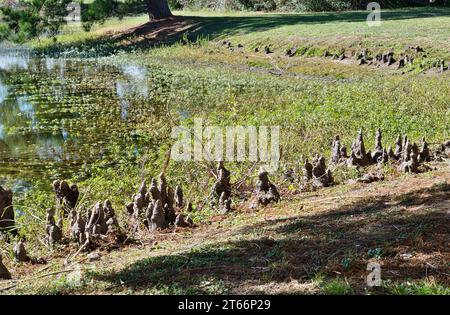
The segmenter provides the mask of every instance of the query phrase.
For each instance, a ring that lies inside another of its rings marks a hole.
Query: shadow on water
[[[163,255],[142,259],[119,271],[92,275],[94,279],[111,283],[111,289],[128,288],[138,290],[161,288],[168,290],[175,288],[183,293],[209,293],[202,285],[206,279],[214,283],[227,283],[228,287],[238,289],[247,282],[262,284],[272,282],[283,282],[295,279],[306,281],[312,280],[319,272],[335,278],[337,272],[364,285],[366,266],[372,252],[381,253],[383,261],[383,278],[393,280],[420,279],[424,276],[425,268],[423,264],[403,263],[398,258],[402,248],[420,254],[439,252],[446,248],[450,229],[450,218],[446,212],[450,203],[450,186],[446,183],[427,189],[418,189],[406,194],[399,195],[394,198],[385,196],[374,199],[366,199],[330,210],[325,213],[304,216],[300,215],[274,220],[268,220],[234,232],[240,236],[260,234],[257,238],[248,240],[224,241],[171,255]],[[401,210],[404,205],[425,205],[428,210],[417,213]],[[428,274],[442,279],[442,269],[447,267],[441,265],[432,270],[428,270]],[[349,266],[344,267],[339,263],[349,258]]]

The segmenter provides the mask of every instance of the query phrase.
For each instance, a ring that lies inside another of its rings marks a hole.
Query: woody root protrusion
[[[232,211],[231,189],[230,178],[231,174],[225,167],[223,161],[219,161],[217,168],[217,180],[214,185],[212,194],[214,198],[213,204],[218,204],[218,209],[221,214],[225,214]]]
[[[423,163],[431,161],[431,156],[429,146],[424,137],[422,138],[420,148],[415,142],[411,143],[406,134],[401,139],[399,135],[395,142],[395,152],[390,147],[388,154],[392,161],[399,163],[398,169],[400,172],[411,173],[418,173],[422,170],[428,169]]]
[[[0,236],[2,236],[2,233],[10,233],[17,236],[17,230],[15,227],[15,216],[13,206],[13,194],[11,190],[3,189],[0,185]]]
[[[387,151],[382,144],[382,132],[378,128],[375,137],[375,146],[373,150],[366,151],[362,131],[360,130],[357,137],[353,142],[351,147],[352,149],[350,157],[347,157],[345,147],[342,146],[338,135],[333,142],[332,147],[331,163],[336,164],[347,163],[348,166],[355,167],[366,167],[377,163],[381,165],[390,162],[399,163],[398,170],[402,172],[411,173],[416,173],[429,168],[423,163],[432,161],[431,153],[429,146],[424,137],[422,138],[420,146],[415,143],[411,143],[406,134],[402,137],[398,136],[396,140],[394,150],[390,145]],[[361,182],[370,182],[384,179],[383,175],[375,173],[367,173],[356,181]]]
[[[326,187],[333,185],[334,181],[331,170],[326,167],[325,158],[318,155],[314,158],[313,163],[310,163],[308,159],[306,159],[303,168],[304,182],[311,184],[313,188]],[[339,142],[336,146],[339,146]]]
[[[62,180],[55,180],[52,185],[55,193],[57,209],[60,209],[63,214],[65,215],[69,214],[71,210],[75,209],[79,197],[79,193],[77,185],[73,184],[69,185],[66,181]]]
[[[182,189],[177,185],[174,191],[167,183],[164,173],[159,174],[159,184],[153,178],[148,189],[145,179],[141,184],[139,188],[138,193],[133,196],[133,201],[126,206],[127,211],[130,216],[142,222],[146,228],[152,231],[160,229],[165,229],[171,225],[180,226],[193,226],[192,220],[189,216],[185,216],[182,212],[185,206]],[[192,209],[192,205],[188,202],[187,210]]]
[[[256,186],[256,191],[255,191],[258,204],[265,206],[271,203],[280,201],[280,195],[275,185],[269,180],[268,173],[265,169],[261,169],[258,175],[258,180]]]

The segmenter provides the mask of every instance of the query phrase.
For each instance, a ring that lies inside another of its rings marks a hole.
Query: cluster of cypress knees
[[[366,167],[376,164],[386,164],[390,162],[397,165],[398,171],[406,173],[416,173],[429,170],[429,167],[423,162],[429,162],[433,160],[438,161],[449,157],[450,153],[450,141],[445,142],[432,152],[425,138],[422,138],[420,145],[410,141],[406,134],[402,137],[398,136],[395,142],[395,148],[389,145],[388,149],[384,148],[382,144],[382,134],[380,128],[376,131],[374,151],[370,150],[366,151],[362,131],[359,131],[356,139],[352,142],[350,155],[348,154],[347,149],[341,142],[340,137],[336,136],[332,143],[330,165],[332,166],[345,165],[349,167]],[[326,167],[325,157],[317,155],[311,164],[306,158],[303,168],[303,181],[310,184],[314,187],[326,187],[334,184],[334,182],[331,169]],[[358,182],[371,182],[384,179],[383,174],[370,172],[355,180]],[[288,169],[284,175],[285,179],[292,181],[294,180],[293,169]]]
[[[70,224],[71,239],[87,250],[94,247],[97,242],[108,238],[109,235],[124,236],[110,201],[98,202],[84,215],[76,209],[80,193],[76,184],[69,185],[65,180],[57,180],[52,183],[56,201],[56,209],[60,209],[59,220],[55,222],[55,209],[46,209],[46,235],[45,240],[48,246],[52,248],[61,242],[63,237],[63,220],[68,217]],[[420,146],[410,141],[406,135],[402,137],[398,136],[394,148],[383,149],[381,129],[376,131],[374,151],[366,151],[362,131],[359,131],[357,138],[352,142],[350,155],[341,143],[340,137],[336,136],[332,143],[332,153],[329,165],[347,165],[351,167],[365,167],[375,164],[396,163],[400,172],[416,173],[430,169],[424,162],[450,157],[450,140],[444,143],[432,152],[423,137]],[[178,227],[195,227],[190,214],[193,210],[192,203],[184,200],[182,188],[178,185],[174,189],[168,185],[164,173],[160,173],[158,182],[153,178],[148,188],[145,179],[130,203],[125,206],[133,230],[143,226],[152,231],[166,228],[172,225]],[[217,177],[211,193],[213,204],[222,215],[232,211],[232,186],[230,180],[231,172],[225,168],[223,161],[219,161],[216,171]],[[310,184],[316,187],[326,187],[334,184],[332,170],[326,166],[325,157],[317,155],[311,164],[307,159],[303,166],[303,176],[301,180],[304,184]],[[15,226],[12,191],[0,188],[0,234],[3,238],[9,234],[17,236],[18,232]],[[254,194],[257,204],[264,206],[281,199],[277,188],[269,179],[268,172],[263,169],[259,172]],[[23,241],[19,240],[12,249],[16,261],[37,263],[41,260],[28,257]],[[356,181],[367,182],[383,179],[382,175],[368,173]],[[9,279],[11,275],[2,262],[0,254],[0,279]],[[289,170],[284,174],[286,178],[293,179],[293,171]]]

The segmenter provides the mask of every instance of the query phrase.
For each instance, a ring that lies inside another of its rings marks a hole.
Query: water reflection
[[[9,71],[15,69],[28,69],[29,57],[25,55],[1,54],[1,50],[0,52],[0,69],[2,70]]]
[[[126,119],[128,115],[128,111],[130,104],[130,102],[126,99],[127,95],[127,91],[129,88],[129,84],[120,81],[116,81],[116,93],[119,99],[119,103],[121,111],[121,117],[124,121]]]
[[[147,69],[134,65],[122,65],[121,68],[123,73],[128,76],[132,78],[135,81],[141,81],[141,82],[145,80],[147,76]]]
[[[148,97],[148,86],[146,83],[147,73],[147,69],[134,65],[122,65],[121,68],[123,74],[126,75],[127,79],[126,83],[122,81],[123,82],[118,82],[123,88],[125,85],[125,89],[122,89],[122,96],[136,94],[143,97]]]
[[[190,112],[185,109],[180,109],[179,108],[178,113],[181,119],[187,119],[191,117]]]
[[[19,107],[20,112],[21,112],[27,115],[28,118],[32,118],[34,115],[33,105],[28,101],[28,97],[26,96],[21,96],[16,98],[17,103]]]
[[[0,81],[0,106],[2,102],[6,99],[8,92],[8,90],[6,86]]]

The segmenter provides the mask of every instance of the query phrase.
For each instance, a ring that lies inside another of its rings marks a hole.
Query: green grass
[[[418,281],[407,281],[394,283],[387,286],[391,294],[402,295],[450,295],[450,288],[447,286],[427,280],[422,280]]]
[[[446,59],[450,57],[450,47],[448,42],[449,30],[444,26],[450,23],[449,8],[409,8],[407,9],[383,10],[381,18],[382,23],[381,27],[369,27],[366,22],[367,12],[363,11],[312,13],[293,14],[289,13],[279,14],[270,13],[240,12],[180,11],[173,14],[185,17],[194,26],[188,30],[187,35],[191,40],[206,38],[211,41],[226,38],[235,43],[239,42],[249,48],[264,45],[270,45],[276,50],[284,50],[288,48],[297,47],[309,50],[309,54],[321,54],[326,50],[337,52],[344,50],[356,51],[361,48],[368,48],[376,52],[391,48],[400,53],[409,45],[419,45],[426,49],[428,56]],[[147,15],[128,17],[122,20],[113,19],[109,20],[103,25],[98,25],[89,33],[82,32],[80,26],[67,26],[64,34],[58,37],[58,41],[64,46],[69,44],[73,46],[84,44],[91,45],[105,40],[116,49],[126,48],[121,43],[113,43],[102,37],[105,33],[113,30],[119,31],[132,26],[141,24],[147,21]],[[33,46],[43,48],[51,47],[56,44],[49,39],[38,42],[32,42]]]
[[[316,152],[328,154],[330,140],[338,133],[348,147],[360,128],[366,132],[366,140],[369,147],[373,145],[373,138],[376,128],[380,127],[383,131],[385,140],[391,145],[397,135],[407,133],[416,141],[423,135],[433,142],[446,138],[450,132],[448,124],[450,114],[447,100],[449,92],[448,77],[406,75],[402,76],[391,76],[366,72],[352,67],[353,76],[347,80],[337,79],[338,75],[349,76],[338,68],[336,72],[327,76],[299,77],[291,78],[289,69],[282,75],[274,79],[274,75],[254,70],[250,67],[238,65],[233,66],[235,56],[214,49],[179,46],[156,49],[136,57],[137,62],[152,68],[153,76],[149,85],[155,101],[168,102],[173,113],[183,109],[188,110],[190,117],[205,117],[205,124],[226,126],[231,125],[282,126],[282,144],[284,151],[283,163],[295,163],[302,153],[311,156]],[[310,69],[318,68],[316,64],[307,64],[302,59],[303,70],[292,73],[301,75]],[[209,52],[223,61],[208,60]],[[191,124],[190,118],[184,124]],[[164,99],[170,94],[170,100]],[[163,84],[164,90],[158,87]]]
[[[354,292],[350,284],[346,281],[342,279],[336,278],[338,279],[329,280],[322,284],[322,290],[323,294],[328,295],[347,295],[354,294]]]
[[[278,14],[262,14],[252,13],[241,15],[232,14],[202,13],[192,15],[199,18],[203,26],[194,32],[195,35],[208,36],[212,38],[231,36],[231,41],[236,40],[245,45],[254,45],[259,43],[276,47],[291,47],[295,45],[306,46],[311,45],[326,48],[342,48],[364,46],[373,47],[403,49],[405,45],[414,44],[432,48],[441,53],[448,54],[449,46],[447,39],[449,34],[444,25],[450,23],[449,9],[444,8],[434,9],[415,8],[411,9],[384,10],[381,17],[382,27],[369,27],[366,22],[367,11],[359,11],[332,13]]]

